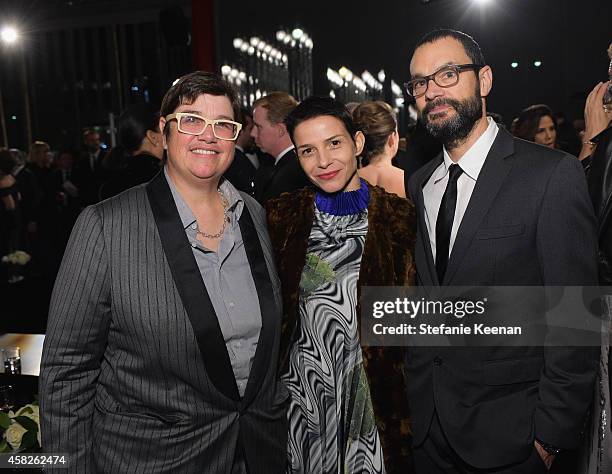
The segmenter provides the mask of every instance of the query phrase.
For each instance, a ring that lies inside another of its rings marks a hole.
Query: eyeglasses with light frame
[[[191,113],[179,113],[170,114],[165,117],[166,121],[176,120],[179,132],[190,135],[199,135],[203,134],[209,124],[210,125],[214,136],[218,139],[222,140],[235,141],[242,127],[241,123],[225,119],[210,119]]]
[[[421,97],[427,92],[430,80],[433,80],[436,85],[443,88],[447,88],[452,87],[458,83],[460,73],[469,70],[473,70],[477,71],[485,66],[474,64],[465,64],[453,65],[447,65],[440,68],[432,74],[426,76],[416,77],[403,84],[409,95],[416,99]]]

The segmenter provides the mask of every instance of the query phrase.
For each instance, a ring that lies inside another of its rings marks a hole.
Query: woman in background
[[[550,108],[543,104],[529,106],[521,112],[516,122],[514,130],[515,136],[538,144],[552,148],[557,148],[557,128],[556,121]]]
[[[15,178],[11,174],[16,164],[11,153],[5,149],[0,149],[0,258],[5,255],[19,248],[18,243],[18,239],[20,224],[20,195]]]
[[[119,147],[112,150],[111,154],[121,153],[127,155],[125,161],[128,165],[109,181],[103,184],[100,190],[100,199],[109,198],[137,185],[148,182],[160,171],[164,152],[162,135],[159,128],[159,109],[149,104],[137,104],[129,107],[119,116],[118,131]]]
[[[357,130],[346,107],[332,98],[311,97],[303,101],[285,120],[288,132],[295,146],[300,165],[317,190],[310,187],[289,193],[267,202],[268,227],[279,270],[283,295],[283,315],[280,356],[283,378],[291,396],[289,410],[288,472],[310,474],[413,473],[408,412],[402,368],[404,352],[401,347],[362,347],[360,343],[359,313],[359,296],[363,286],[412,286],[414,278],[415,211],[412,203],[360,179],[357,170],[357,156],[362,152],[365,140],[362,132]]]
[[[392,165],[392,160],[397,153],[399,144],[399,136],[397,130],[397,123],[393,111],[389,105],[381,101],[362,102],[353,110],[353,118],[356,128],[364,134],[365,142],[361,156],[363,166],[359,171],[359,175],[371,184],[379,186],[391,193],[396,194],[401,197],[406,197],[404,182],[404,171]]]

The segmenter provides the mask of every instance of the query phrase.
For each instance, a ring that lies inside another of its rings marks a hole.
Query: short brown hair
[[[200,95],[205,94],[216,96],[224,96],[228,98],[231,104],[233,110],[234,120],[241,120],[240,104],[237,92],[232,85],[217,74],[203,71],[195,71],[181,77],[166,93],[162,101],[160,113],[163,118],[172,113],[181,105],[186,104],[192,104]],[[166,131],[170,130],[167,126]]]
[[[268,112],[268,120],[273,124],[283,123],[285,119],[298,105],[298,101],[288,93],[279,91],[275,91],[270,93],[254,102],[253,106],[253,110],[257,107],[264,107]]]
[[[386,103],[382,101],[367,101],[358,105],[353,112],[353,118],[356,128],[364,133],[365,139],[365,144],[361,155],[365,160],[369,160],[383,151],[389,137],[397,128],[397,123],[392,108]]]

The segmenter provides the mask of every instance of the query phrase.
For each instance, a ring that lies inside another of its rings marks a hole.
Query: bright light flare
[[[18,31],[15,27],[11,26],[4,26],[0,31],[0,37],[2,41],[8,44],[14,44],[18,39],[19,35]]]

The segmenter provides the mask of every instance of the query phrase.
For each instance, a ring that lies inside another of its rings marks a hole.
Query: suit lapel
[[[239,220],[239,224],[248,260],[258,297],[261,314],[262,326],[247,386],[244,397],[243,404],[248,405],[257,394],[261,385],[270,366],[274,336],[275,324],[279,321],[280,316],[274,295],[270,277],[257,231],[247,206],[245,205]]]
[[[504,159],[514,153],[514,145],[512,135],[500,128],[497,136],[488,154],[480,173],[461,223],[452,249],[444,279],[443,285],[449,285],[461,262],[482,220],[490,208],[501,186],[512,166],[512,160]]]
[[[432,253],[428,231],[425,218],[425,210],[423,188],[434,172],[443,161],[443,155],[441,152],[437,157],[430,161],[423,169],[422,173],[418,177],[415,207],[417,208],[419,237],[417,240],[416,256],[418,264],[417,271],[419,275],[420,283],[425,286],[433,286],[439,284]]]
[[[206,370],[215,387],[227,397],[236,401],[240,398],[230,360],[215,311],[197,265],[193,252],[186,235],[163,170],[147,185],[147,194],[157,226],[164,252],[173,276],[174,281],[194,331]]]
[[[293,158],[297,159],[294,149],[291,149],[282,156],[271,168],[261,175],[260,188],[257,192],[257,194],[260,201],[265,195],[265,193],[274,179],[275,175],[279,172],[280,169],[288,164]]]

